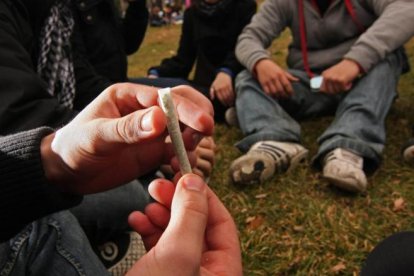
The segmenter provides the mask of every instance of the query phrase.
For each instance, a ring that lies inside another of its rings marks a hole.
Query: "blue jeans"
[[[326,153],[338,147],[350,149],[364,158],[364,170],[368,173],[375,171],[379,165],[385,141],[385,118],[397,94],[396,90],[404,58],[399,50],[391,54],[360,79],[356,81],[350,91],[334,95],[312,92],[309,87],[309,78],[304,71],[289,70],[290,73],[298,77],[300,81],[292,83],[294,95],[287,99],[279,100],[269,96],[264,92],[256,79],[246,70],[238,75],[236,81],[236,106],[240,127],[245,137],[235,145],[244,153],[255,143],[264,140],[270,140],[300,143],[300,126],[297,121],[303,119],[329,115],[335,115],[333,122],[318,139],[319,147],[318,153],[313,160],[313,165],[320,169],[322,160]]]
[[[149,196],[138,181],[133,181],[128,184],[106,192],[85,196],[83,202],[77,207],[71,210],[52,214],[27,225],[19,234],[7,242],[0,244],[0,275],[81,275],[108,275],[107,270],[94,252],[93,247],[109,239],[118,233],[128,231],[127,217],[133,210],[143,210],[149,200]]]

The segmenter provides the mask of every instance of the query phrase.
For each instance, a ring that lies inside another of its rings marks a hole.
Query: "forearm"
[[[412,22],[414,21],[414,1],[378,1],[366,0],[367,4],[371,6],[378,17],[378,18],[359,38],[351,48],[349,52],[344,56],[346,58],[357,61],[367,73],[375,64],[384,59],[389,54],[398,48],[404,45],[414,34],[414,26]]]
[[[14,135],[6,136],[0,138],[0,176],[2,180],[0,186],[0,218],[6,227],[0,227],[0,241],[7,240],[17,233],[22,227],[32,221],[51,213],[72,207],[80,202],[81,197],[62,193],[57,187],[50,183],[46,176],[43,167],[43,157],[41,151],[41,144],[44,138],[51,134],[53,130],[49,128],[39,128],[34,130],[18,133]]]
[[[272,2],[275,2],[270,0],[263,3],[258,13],[254,15],[251,21],[244,29],[238,38],[235,53],[237,58],[243,66],[245,66],[248,70],[253,71],[254,65],[260,60],[270,58],[270,55],[267,49],[271,44],[275,38],[277,38],[287,25],[286,23],[287,19],[285,17],[288,11],[283,7],[278,10],[274,10],[273,6],[277,6],[279,5]]]

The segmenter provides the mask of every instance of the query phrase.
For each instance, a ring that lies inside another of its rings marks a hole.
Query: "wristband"
[[[216,71],[221,72],[228,74],[233,80],[234,77],[234,73],[229,68],[225,67],[222,67],[220,68]]]

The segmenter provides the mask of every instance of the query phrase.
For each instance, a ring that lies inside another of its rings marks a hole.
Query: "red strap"
[[[345,3],[347,10],[351,17],[355,25],[357,26],[361,33],[365,32],[365,28],[358,19],[354,8],[352,4],[351,0],[345,0]]]
[[[299,25],[300,31],[301,49],[303,61],[304,69],[310,78],[314,77],[314,73],[310,69],[308,58],[307,46],[306,25],[304,13],[304,5],[303,0],[298,0],[299,10],[299,21],[300,27]],[[365,27],[361,24],[356,15],[356,13],[351,1],[352,0],[344,0],[347,10],[351,17],[353,21],[359,29],[361,33],[365,32]],[[312,0],[312,3],[320,13],[316,0]]]
[[[303,61],[303,64],[305,71],[311,79],[314,75],[314,74],[310,69],[308,61],[307,45],[306,26],[305,22],[304,9],[303,0],[299,0],[299,21],[300,25],[299,27],[300,31],[301,49]]]

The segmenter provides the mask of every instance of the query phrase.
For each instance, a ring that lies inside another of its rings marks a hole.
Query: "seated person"
[[[75,49],[77,68],[88,68],[92,72],[109,83],[124,82],[128,82],[127,69],[127,56],[136,52],[139,48],[144,38],[148,23],[148,11],[145,0],[129,1],[124,17],[122,18],[113,1],[113,0],[96,1],[92,0],[77,0],[73,6],[72,11],[75,23],[74,32],[72,42]],[[214,141],[209,142],[212,138],[207,138],[209,141],[202,142],[196,152],[199,153],[196,173],[205,178],[207,178],[211,173],[214,161]],[[167,168],[163,172],[167,175],[171,169]]]
[[[134,82],[161,87],[170,87],[181,84],[190,84],[213,101],[215,112],[215,121],[223,122],[226,109],[234,106],[235,95],[233,85],[234,78],[243,68],[235,57],[234,50],[238,35],[249,22],[256,10],[256,4],[254,0],[196,0],[184,13],[184,20],[177,54],[170,58],[164,59],[159,66],[151,67],[148,71],[148,79],[133,79]],[[194,66],[194,76],[190,81],[189,76]]]
[[[265,2],[239,37],[235,53],[247,70],[240,73],[236,81],[237,96],[236,107],[241,129],[245,136],[236,146],[246,154],[232,162],[230,175],[234,183],[244,185],[261,183],[276,174],[290,170],[306,158],[308,151],[301,145],[299,120],[318,116],[335,115],[334,121],[318,139],[320,147],[313,161],[314,167],[322,169],[322,177],[337,187],[354,192],[364,192],[367,188],[366,174],[374,172],[379,167],[385,140],[385,118],[397,94],[396,89],[400,74],[404,71],[406,59],[401,48],[414,34],[414,25],[409,24],[414,13],[414,2],[410,1],[323,1],[287,1],[270,0]],[[288,70],[283,69],[271,59],[266,49],[287,27],[291,30],[293,38],[287,56]],[[313,85],[319,80],[319,85]]]
[[[0,5],[0,81],[0,135],[6,135],[43,126],[58,128],[68,123],[93,99],[112,83],[109,80],[95,73],[84,59],[80,59],[76,48],[72,47],[71,39],[74,33],[75,25],[70,6],[71,2],[64,0],[37,1],[15,0],[1,0]],[[132,210],[143,210],[150,200],[148,193],[143,185],[144,175],[138,180],[132,180],[129,184],[101,193],[96,193],[85,198],[82,204],[69,210],[79,221],[95,250],[99,251],[100,246],[109,241],[116,241],[119,260],[128,252],[133,236],[125,220]],[[108,268],[114,268],[123,263],[108,262]],[[128,234],[128,239],[124,242],[125,234]]]

